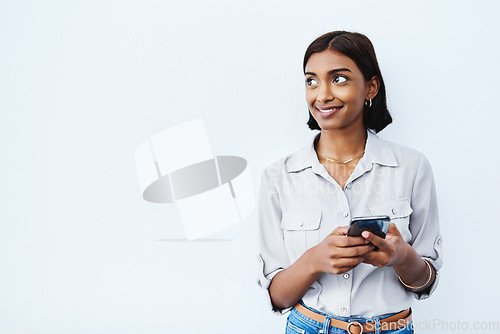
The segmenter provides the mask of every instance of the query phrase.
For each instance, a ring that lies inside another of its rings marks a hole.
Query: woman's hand
[[[288,268],[279,272],[272,280],[269,290],[273,306],[278,309],[282,309],[290,307],[296,304],[323,272],[334,274],[342,274],[352,269],[361,263],[364,259],[362,256],[373,250],[374,246],[362,237],[347,237],[348,227],[338,227],[319,244],[311,248],[307,251],[296,261]]]
[[[406,243],[395,224],[391,222],[385,240],[367,231],[362,232],[362,236],[367,240],[379,248],[378,251],[372,251],[363,255],[364,262],[379,267],[392,266],[398,275],[400,280],[405,283],[408,290],[415,292],[421,292],[430,288],[434,282],[436,277],[435,269],[424,261],[408,243]]]
[[[367,241],[378,247],[378,251],[372,251],[363,255],[364,260],[362,262],[370,264],[377,267],[394,266],[398,266],[405,263],[412,248],[403,238],[399,231],[394,223],[391,223],[389,227],[385,240],[367,231],[362,231],[362,237]]]
[[[347,237],[348,227],[338,227],[319,244],[308,250],[307,255],[311,262],[313,273],[319,273],[342,274],[354,268],[366,259],[363,256],[374,250],[374,246],[362,237]]]

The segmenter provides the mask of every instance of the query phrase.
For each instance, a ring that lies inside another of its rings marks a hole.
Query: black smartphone
[[[380,237],[385,239],[386,234],[390,223],[390,217],[386,216],[371,216],[369,217],[357,217],[353,218],[350,224],[348,232],[348,236],[352,236],[359,237],[363,231],[368,231]]]

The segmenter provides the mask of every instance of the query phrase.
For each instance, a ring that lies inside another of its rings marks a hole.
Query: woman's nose
[[[334,98],[332,87],[329,85],[321,85],[319,88],[318,96],[317,97],[317,101],[323,103],[333,100]]]

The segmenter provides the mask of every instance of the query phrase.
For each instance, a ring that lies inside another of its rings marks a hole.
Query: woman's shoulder
[[[312,155],[314,152],[314,139],[317,137],[315,136],[309,140],[306,145],[292,153],[290,153],[277,159],[268,165],[264,170],[264,174],[268,175],[280,175],[284,173],[296,172],[312,166]]]
[[[404,145],[383,139],[377,138],[392,151],[397,162],[401,166],[409,166],[430,168],[430,164],[429,161],[424,153],[414,148]]]

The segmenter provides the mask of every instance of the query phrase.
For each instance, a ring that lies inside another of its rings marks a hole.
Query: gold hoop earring
[[[369,109],[372,105],[372,99],[369,99],[369,101],[367,100],[366,99],[364,103]]]

